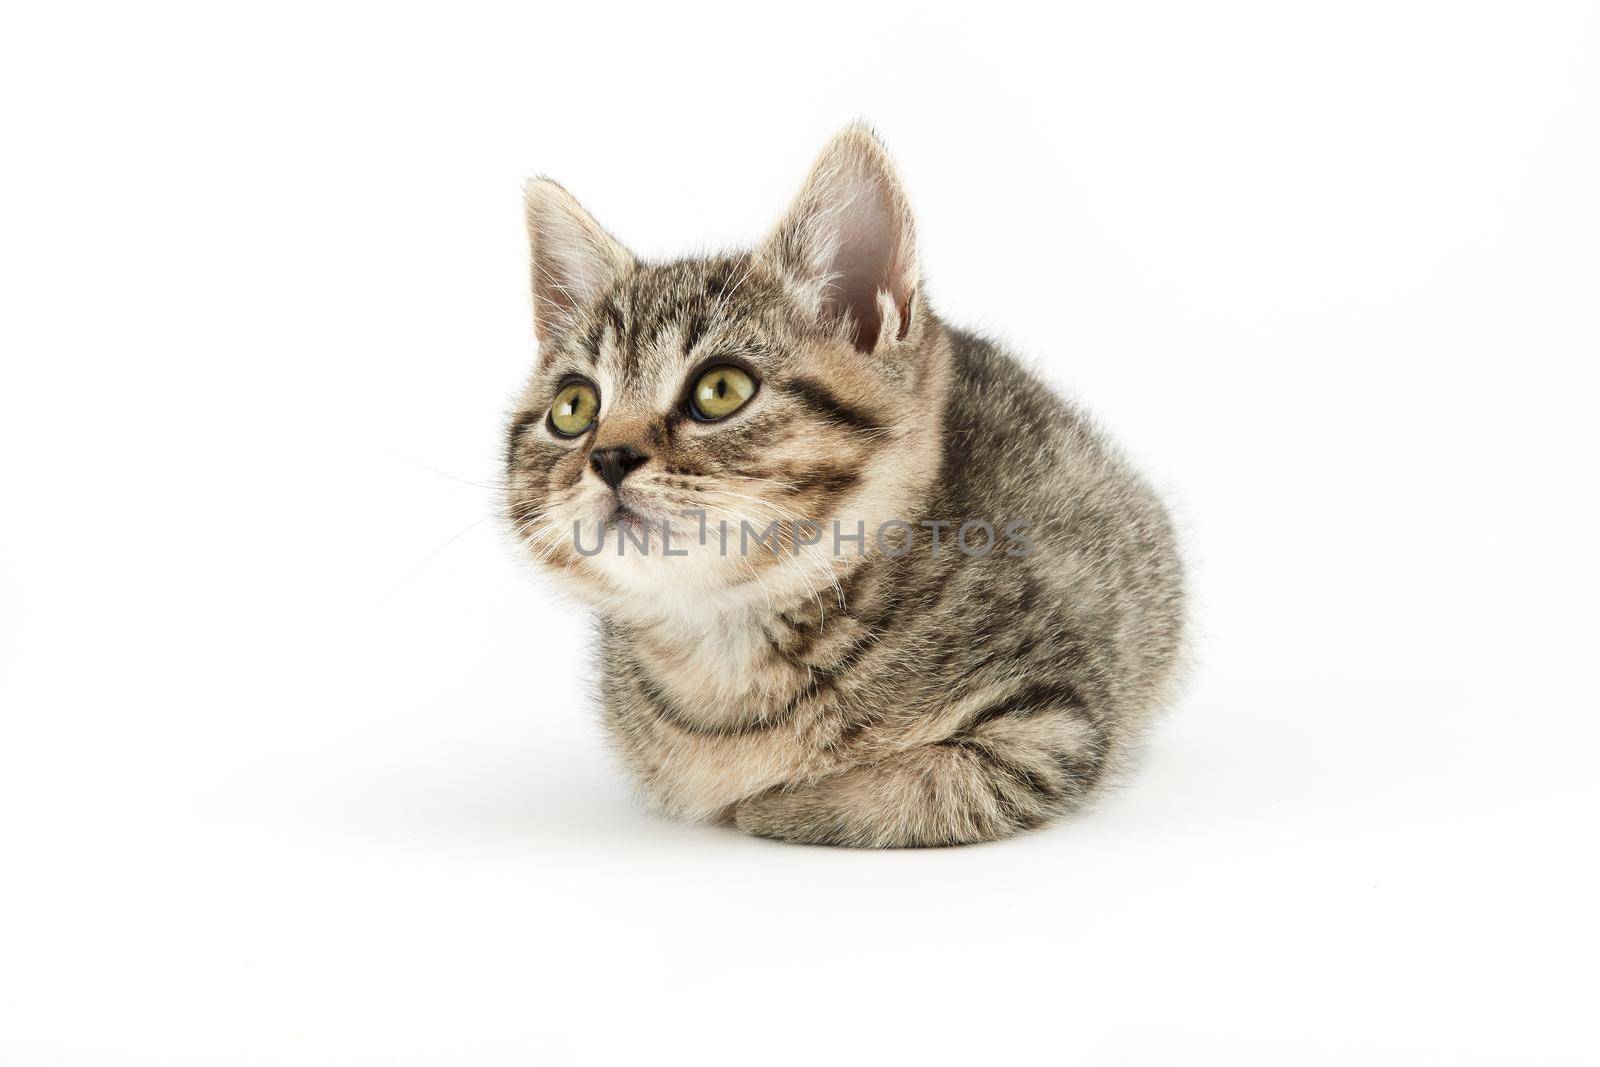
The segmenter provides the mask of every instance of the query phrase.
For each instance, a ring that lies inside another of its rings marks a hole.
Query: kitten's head
[[[687,612],[726,601],[753,603],[826,589],[855,558],[857,522],[867,528],[865,552],[875,551],[873,531],[890,518],[910,519],[938,464],[945,340],[919,294],[912,216],[887,157],[869,132],[852,126],[828,145],[783,221],[755,252],[653,264],[640,263],[558,185],[541,179],[530,184],[527,203],[539,358],[510,429],[508,456],[509,515],[526,549],[583,597],[622,610]],[[778,548],[754,538],[777,522]],[[845,536],[835,553],[834,523]]]

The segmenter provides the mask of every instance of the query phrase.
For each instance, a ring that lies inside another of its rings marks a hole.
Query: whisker
[[[448,548],[474,529],[491,518],[491,515],[484,515],[456,534],[429,554],[383,597],[385,602],[431,561]]]
[[[483,482],[467,479],[442,471],[409,457],[395,453],[390,454],[395,458],[403,460],[421,469],[456,482],[481,488],[497,490],[505,490],[509,484],[505,482]]]

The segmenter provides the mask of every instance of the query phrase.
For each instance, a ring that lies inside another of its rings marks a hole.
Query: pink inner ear
[[[600,227],[570,194],[553,183],[539,179],[528,187],[527,218],[531,243],[535,320],[540,342],[547,341],[572,312],[597,299],[633,261],[629,253]]]
[[[850,197],[838,207],[832,223],[837,244],[829,268],[834,277],[825,300],[827,311],[836,316],[848,311],[854,324],[854,347],[868,353],[877,345],[882,325],[877,293],[887,290],[901,314],[899,337],[903,338],[908,327],[909,269],[902,256],[905,244],[898,220],[877,183],[864,175],[851,183]]]

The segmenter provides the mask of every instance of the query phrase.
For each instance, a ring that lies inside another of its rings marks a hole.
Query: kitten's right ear
[[[543,344],[573,313],[599,299],[612,284],[636,264],[631,254],[599,225],[570,194],[554,182],[543,178],[530,181],[526,188],[526,219],[531,248],[533,298],[537,336]]]

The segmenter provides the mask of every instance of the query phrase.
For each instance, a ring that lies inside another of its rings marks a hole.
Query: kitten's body
[[[852,130],[831,147],[787,222],[762,251],[739,257],[643,267],[604,247],[614,269],[576,297],[541,332],[543,366],[511,435],[512,517],[601,614],[600,662],[606,726],[651,805],[680,818],[731,821],[750,833],[806,842],[877,846],[938,845],[988,840],[1037,826],[1089,799],[1125,757],[1170,684],[1181,634],[1180,569],[1169,524],[1157,500],[1077,413],[990,343],[942,326],[915,289],[909,215],[876,144]],[[560,378],[563,352],[612,397],[612,422],[650,455],[626,482],[594,491],[584,458],[618,437],[603,412],[587,443],[535,440],[531,428]],[[705,350],[744,353],[762,374],[760,405],[709,428],[673,415],[672,389]],[[694,506],[731,520],[838,523],[819,547],[724,557],[673,514]],[[618,506],[671,523],[687,557],[617,555],[611,538],[590,558],[559,540],[565,524],[614,515]],[[986,520],[995,530],[992,550],[978,558],[953,543],[965,520]],[[536,267],[553,225],[531,200]],[[855,223],[880,247],[845,256],[859,235],[816,232]],[[887,519],[908,524],[910,543],[872,536]],[[597,230],[580,234],[589,253],[605,236]],[[925,523],[942,523],[939,552]],[[1023,540],[1000,532],[1025,523]]]

